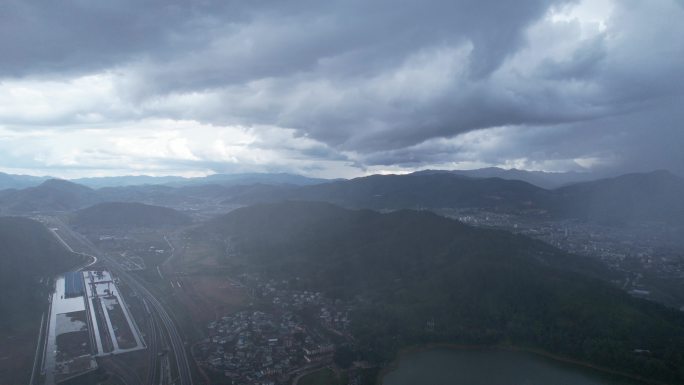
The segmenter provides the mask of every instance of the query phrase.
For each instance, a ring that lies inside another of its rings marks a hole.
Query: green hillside
[[[433,172],[426,171],[405,175],[379,175],[287,189],[275,187],[263,188],[256,186],[246,194],[233,193],[226,203],[252,204],[293,200],[327,202],[350,208],[364,208],[384,210],[411,209],[475,208],[490,211],[530,215],[542,219],[576,219],[604,224],[617,225],[648,222],[662,222],[680,226],[684,223],[684,179],[665,171],[629,174],[618,177],[574,184],[552,190],[547,190],[519,180],[509,180],[498,178],[476,178],[445,172]]]
[[[70,211],[94,203],[98,200],[96,192],[89,188],[68,181],[55,179],[50,179],[37,186],[28,188],[21,190],[11,190],[8,193],[0,194],[0,209],[2,213],[17,214],[21,214],[42,211],[46,212],[65,211]]]
[[[388,359],[402,347],[416,343],[437,342],[476,344],[511,344],[536,348],[603,366],[674,383],[684,383],[684,315],[657,304],[633,298],[598,277],[609,278],[603,268],[590,260],[566,254],[543,243],[504,232],[478,229],[426,212],[399,211],[388,214],[349,210],[323,203],[290,202],[242,208],[219,218],[195,232],[196,236],[230,241],[241,253],[225,261],[236,269],[264,272],[276,278],[296,280],[298,285],[348,299],[360,295],[367,300],[354,315],[356,336],[364,350],[380,359]],[[429,330],[425,326],[433,319],[436,328]],[[648,354],[636,354],[634,349],[649,350]]]
[[[17,217],[0,217],[0,292],[3,294],[0,299],[0,330],[10,331],[27,317],[40,317],[40,312],[46,304],[48,285],[39,283],[43,279],[47,279],[70,269],[84,261],[82,256],[68,252],[60,242],[40,223],[29,219]]]
[[[79,227],[119,228],[126,227],[166,227],[183,225],[190,223],[190,218],[186,215],[180,212],[170,208],[130,202],[106,202],[76,211],[71,218],[71,223]]]

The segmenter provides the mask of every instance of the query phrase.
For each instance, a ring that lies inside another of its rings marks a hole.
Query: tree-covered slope
[[[11,330],[15,325],[26,317],[39,312],[46,301],[46,285],[39,282],[66,271],[85,261],[82,256],[70,252],[40,223],[29,219],[17,217],[0,217],[0,294],[0,315],[0,330]]]
[[[426,208],[430,209],[447,208],[476,207],[501,210],[523,210],[538,209],[547,201],[548,191],[521,181],[505,180],[497,178],[472,178],[460,175],[440,173],[417,173],[408,175],[379,175],[302,187],[285,191],[266,190],[239,197],[240,202],[249,204],[258,202],[281,201],[285,199],[295,200],[328,202],[347,207],[381,209]]]
[[[54,179],[50,179],[37,186],[19,190],[13,190],[9,193],[0,195],[0,210],[5,213],[16,214],[20,214],[43,211],[47,212],[64,211],[69,211],[92,204],[99,200],[95,191],[87,187],[63,180]]]
[[[71,223],[78,227],[116,228],[135,227],[170,227],[184,225],[190,223],[190,218],[186,215],[176,210],[170,208],[131,202],[105,202],[83,209],[76,211],[71,218]]]
[[[226,202],[248,204],[294,200],[328,202],[346,207],[391,210],[410,208],[417,209],[472,208],[484,210],[534,215],[542,219],[575,219],[606,224],[617,224],[640,223],[653,221],[680,225],[684,223],[684,179],[665,171],[629,174],[618,177],[574,184],[552,190],[547,190],[522,181],[497,178],[481,178],[469,177],[449,172],[424,171],[406,175],[379,175],[288,189],[268,188],[254,188],[247,194],[233,194]]]
[[[386,358],[405,345],[429,342],[492,344],[509,343],[537,348],[619,370],[676,383],[684,382],[684,315],[662,306],[633,298],[599,278],[606,271],[590,260],[566,254],[543,243],[504,232],[478,229],[430,213],[403,210],[387,214],[349,210],[322,203],[290,202],[242,208],[217,219],[195,232],[214,239],[228,240],[240,252],[226,260],[236,269],[258,271],[342,298],[353,298],[359,294],[368,300],[355,313],[355,334],[366,351]],[[647,354],[637,354],[634,349],[649,350]],[[434,320],[434,330],[425,327]]]

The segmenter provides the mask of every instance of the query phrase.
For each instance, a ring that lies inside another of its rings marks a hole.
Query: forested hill
[[[0,299],[0,329],[5,330],[10,330],[16,322],[20,322],[26,316],[40,311],[46,300],[45,286],[39,284],[40,279],[51,277],[68,270],[85,261],[82,256],[70,252],[40,223],[29,219],[16,217],[0,217],[0,291],[2,295]]]
[[[566,254],[545,244],[504,232],[478,229],[425,212],[404,210],[386,214],[363,210],[347,210],[325,203],[287,202],[242,208],[217,219],[194,232],[196,236],[228,240],[240,251],[225,262],[237,270],[260,271],[280,279],[294,279],[293,284],[348,299],[360,295],[368,300],[354,312],[354,333],[365,350],[387,358],[403,346],[428,342],[443,342],[477,344],[511,344],[538,348],[595,364],[674,383],[684,383],[684,315],[662,306],[633,298],[597,277],[602,273],[601,267],[586,259]],[[435,320],[435,331],[426,331],[426,323]],[[649,354],[635,354],[634,349],[649,350]]]
[[[117,228],[128,227],[153,227],[153,228],[178,226],[187,224],[191,221],[188,216],[176,210],[169,208],[138,203],[126,202],[105,202],[75,212],[71,219],[71,223],[79,227]]]
[[[0,195],[0,210],[5,213],[14,214],[19,214],[42,211],[70,211],[97,202],[98,199],[95,191],[87,187],[63,180],[54,179],[50,179],[37,186],[19,190],[12,190]]]
[[[519,180],[506,180],[498,178],[473,178],[452,173],[423,171],[407,175],[379,175],[288,189],[253,189],[247,194],[236,194],[227,199],[227,203],[251,204],[295,200],[328,202],[350,208],[362,208],[392,210],[407,208],[416,209],[474,208],[482,210],[531,215],[536,218],[553,220],[576,219],[611,225],[650,222],[660,222],[684,226],[684,179],[665,171],[628,174],[618,177],[574,184],[552,190],[547,190]]]
[[[232,199],[247,204],[274,201],[281,201],[285,199],[309,201],[324,201],[347,207],[378,209],[401,209],[406,208],[419,209],[476,207],[488,209],[507,210],[530,210],[545,208],[550,196],[548,191],[525,182],[495,178],[474,178],[453,174],[416,173],[408,175],[375,175],[349,180],[332,182],[283,191],[264,190],[262,194],[255,192]]]
[[[599,276],[607,273],[601,265],[588,258],[567,255],[544,243],[502,231],[478,229],[427,211],[402,210],[384,214],[369,210],[347,210],[329,203],[293,201],[281,203],[258,205],[240,209],[215,219],[200,230],[229,236],[246,251],[253,263],[283,263],[285,269],[292,269],[294,263],[315,263],[315,268],[332,268],[331,276],[320,277],[322,282],[335,282],[336,263],[343,259],[348,263],[353,262],[359,263],[359,273],[371,273],[369,280],[353,277],[353,281],[376,285],[384,283],[376,274],[399,273],[414,277],[415,269],[430,269],[430,262],[448,263],[455,254],[465,257],[475,254],[488,258],[497,258],[502,263],[516,263],[530,259],[547,266],[553,266]],[[374,263],[378,271],[370,272],[364,268]],[[351,289],[347,283],[343,287]],[[288,257],[281,260],[280,255]]]

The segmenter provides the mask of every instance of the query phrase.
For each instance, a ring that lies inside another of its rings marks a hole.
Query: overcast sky
[[[583,170],[619,172],[668,169],[684,175],[684,2],[680,0],[503,1],[499,0],[351,0],[337,1],[299,0],[75,1],[1,0],[0,5],[0,171],[66,177],[135,174],[192,176],[220,172],[291,172],[324,177],[347,177],[382,172],[402,172],[425,168],[460,169],[490,166],[552,171]]]

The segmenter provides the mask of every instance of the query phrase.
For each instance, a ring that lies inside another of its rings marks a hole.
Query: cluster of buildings
[[[635,296],[646,298],[684,309],[684,297],[675,293],[680,289],[675,288],[667,289],[665,295],[654,294],[662,291],[664,287],[652,288],[652,282],[676,282],[684,277],[684,241],[680,238],[681,230],[663,223],[650,222],[634,223],[623,226],[608,226],[576,220],[564,220],[560,221],[542,220],[506,213],[494,213],[471,209],[466,210],[453,210],[444,214],[471,225],[503,229],[526,235],[545,242],[569,253],[597,258],[612,270],[619,273],[623,278],[615,283],[624,290]]]
[[[283,311],[275,314],[258,311],[243,311],[208,324],[208,338],[201,342],[195,349],[196,358],[203,367],[218,372],[231,379],[233,384],[278,384],[285,383],[299,370],[308,366],[321,365],[332,361],[334,346],[321,335],[308,328],[300,317],[289,311]]]
[[[330,330],[337,331],[339,335],[340,333],[345,334],[349,332],[350,325],[351,321],[349,315],[349,308],[342,310],[337,306],[322,306],[319,311],[319,318],[321,321],[323,326]]]
[[[254,288],[252,290],[255,297],[269,300],[276,307],[285,310],[293,310],[314,309],[321,326],[339,335],[348,335],[351,322],[350,312],[352,312],[354,307],[352,304],[338,300],[333,300],[327,297],[321,292],[292,289],[289,282],[270,279],[266,280],[255,276],[250,276],[244,273],[239,279],[245,286]]]
[[[269,293],[262,292],[262,295],[271,295],[273,305],[285,309],[292,309],[301,310],[305,308],[311,308],[316,309],[318,318],[322,326],[338,334],[344,334],[349,331],[351,320],[349,314],[352,307],[339,301],[334,301],[324,296],[319,292],[301,291],[282,289],[277,289],[271,285],[267,285],[264,290]]]

